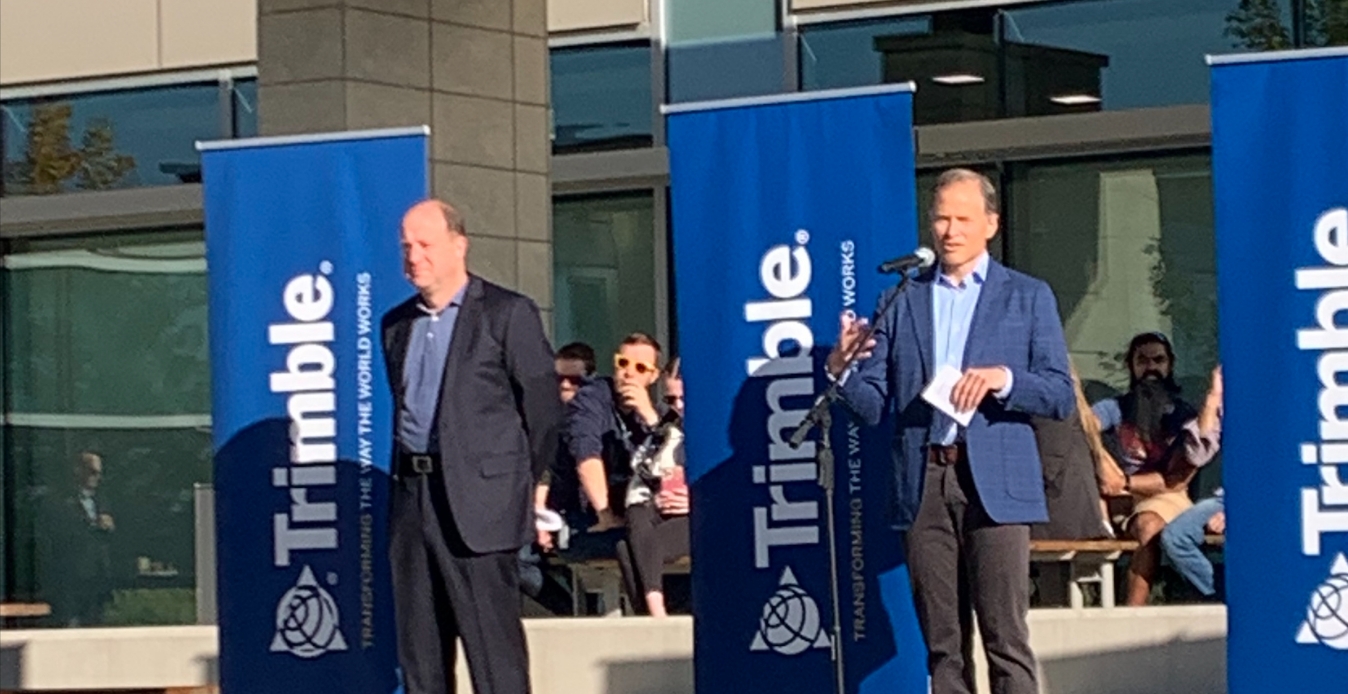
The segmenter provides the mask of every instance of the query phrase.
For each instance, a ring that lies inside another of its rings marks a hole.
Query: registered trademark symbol
[[[334,572],[329,572],[326,576],[326,580],[329,585],[336,585],[338,581],[338,575]]]
[[[804,245],[808,244],[810,237],[809,232],[804,229],[798,229],[795,235],[795,240],[798,245]]]
[[[325,275],[330,275],[333,270],[333,264],[329,261],[325,260],[320,262],[319,268],[321,273]]]

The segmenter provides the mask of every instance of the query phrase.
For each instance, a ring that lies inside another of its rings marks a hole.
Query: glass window
[[[9,195],[39,194],[171,184],[201,180],[195,141],[221,138],[221,91],[217,82],[74,94],[9,101],[3,104],[5,125],[4,166],[5,192]]]
[[[195,622],[194,512],[193,485],[211,480],[210,400],[204,246],[200,229],[188,232],[21,244],[5,257],[2,295],[4,397],[3,502],[7,526],[5,600],[46,602],[53,610],[48,626],[100,626]]]
[[[915,122],[923,124],[1206,103],[1209,89],[1205,55],[1292,48],[1290,0],[1078,0],[1070,2],[1044,2],[950,11],[929,15],[803,27],[800,38],[801,87],[811,89],[913,81],[919,86],[914,100]],[[1317,37],[1348,34],[1348,14],[1339,22],[1329,5],[1307,5],[1306,38],[1310,46]]]
[[[650,191],[555,198],[553,212],[554,260],[555,344],[560,346],[573,341],[585,341],[601,355],[613,349],[626,334],[639,330],[656,336],[656,281],[654,211],[654,197]],[[610,370],[611,366],[601,357],[600,370]]]
[[[593,151],[652,146],[653,104],[651,46],[648,42],[553,49],[550,54],[553,131],[553,152],[558,153]]]
[[[1003,13],[1003,38],[1013,59],[1008,66],[1008,89],[1016,94],[1012,107],[1031,115],[1052,107],[1043,102],[1069,107],[1074,99],[1082,110],[1115,109],[1206,103],[1209,97],[1208,72],[1204,55],[1291,48],[1289,0],[1094,0],[1008,8]],[[1091,61],[1098,63],[1097,86],[1089,83]],[[1039,80],[1036,70],[1062,79]],[[1068,76],[1069,68],[1082,74]]]
[[[1128,376],[1121,359],[1130,337],[1140,332],[1158,330],[1171,336],[1177,355],[1176,376],[1192,400],[1206,392],[1210,370],[1218,360],[1214,218],[1209,155],[1187,155],[1074,162],[1014,165],[1009,168],[1011,183],[1009,250],[1013,266],[1048,281],[1056,294],[1070,351],[1083,380],[1093,385],[1089,392],[1126,387]]]
[[[928,16],[910,16],[873,21],[845,22],[836,24],[808,25],[801,28],[798,53],[799,57],[801,89],[810,90],[855,87],[879,84],[884,82],[881,55],[876,47],[875,39],[884,36],[907,36],[928,34],[932,27]]]
[[[233,137],[238,138],[254,137],[258,135],[257,96],[257,78],[244,78],[234,80],[232,88],[232,109]]]
[[[1306,46],[1315,47],[1348,45],[1348,0],[1303,0],[1304,42]]]

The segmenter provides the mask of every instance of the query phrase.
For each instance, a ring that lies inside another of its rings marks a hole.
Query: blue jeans
[[[1207,523],[1216,513],[1224,511],[1224,501],[1221,496],[1201,501],[1182,513],[1164,527],[1159,540],[1164,552],[1176,570],[1205,596],[1215,595],[1214,572],[1212,564],[1203,551]]]

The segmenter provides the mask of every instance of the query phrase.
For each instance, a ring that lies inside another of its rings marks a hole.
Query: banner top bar
[[[1205,56],[1206,63],[1210,66],[1245,63],[1268,62],[1336,57],[1348,57],[1348,46],[1336,46],[1319,48],[1236,54],[1210,55]]]
[[[863,87],[788,93],[677,104],[662,105],[661,112],[665,115],[695,111],[717,110],[771,104],[848,98],[893,93],[916,92],[916,83],[910,82],[887,84]]]
[[[275,136],[223,140],[197,141],[195,147],[198,152],[257,147],[302,144],[419,135],[430,135],[430,127],[426,125],[395,128],[391,128]]]

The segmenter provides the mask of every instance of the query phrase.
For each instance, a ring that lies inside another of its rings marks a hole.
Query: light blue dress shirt
[[[465,291],[466,284],[443,310],[435,312],[418,303],[424,314],[416,319],[411,327],[403,375],[404,396],[398,418],[398,439],[407,453],[437,453],[438,442],[436,416],[448,351]]]
[[[932,285],[933,299],[933,367],[948,365],[962,372],[966,369],[963,361],[973,317],[989,267],[990,258],[986,251],[978,260],[973,272],[959,283],[939,269]],[[941,412],[936,411],[930,444],[951,445],[959,438],[958,424]],[[994,395],[1003,400],[1011,390],[1011,375],[1008,369],[1006,386]]]

